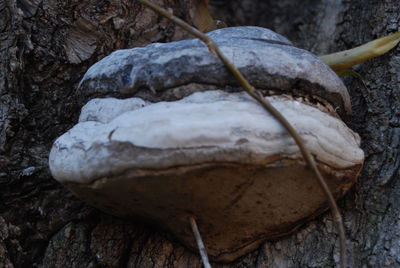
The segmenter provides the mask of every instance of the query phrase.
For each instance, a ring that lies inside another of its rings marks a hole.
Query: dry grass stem
[[[164,16],[190,33],[204,42],[212,53],[218,56],[237,80],[247,93],[263,106],[272,116],[278,120],[281,124],[289,133],[293,138],[298,146],[307,164],[314,172],[322,189],[328,200],[330,208],[332,212],[334,220],[337,226],[340,240],[340,266],[344,268],[345,266],[346,253],[345,234],[342,218],[338,207],[332,193],[329,188],[325,180],[320,172],[312,155],[305,145],[298,133],[282,114],[270,104],[270,102],[263,97],[261,93],[256,90],[244,77],[240,72],[225,56],[220,50],[218,46],[213,41],[213,40],[198,30],[194,28],[182,20],[176,17],[171,13],[152,3],[146,0],[137,0],[141,3],[150,8],[160,15]]]
[[[208,257],[205,246],[202,239],[196,222],[194,218],[195,217],[190,216],[189,219],[193,234],[194,234],[198,248],[203,264],[204,268],[211,268],[211,266],[209,262]]]

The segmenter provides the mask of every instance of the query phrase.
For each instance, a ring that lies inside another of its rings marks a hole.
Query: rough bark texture
[[[76,101],[76,85],[88,67],[115,49],[137,46],[156,41],[168,41],[182,38],[183,34],[172,25],[132,1],[102,0],[63,1],[59,0],[0,0],[0,267],[200,267],[199,257],[174,241],[170,236],[142,223],[118,219],[104,214],[85,205],[52,179],[48,171],[47,160],[49,149],[54,139],[70,127],[76,121],[81,104]],[[364,89],[358,81],[346,79],[353,101],[353,118],[349,125],[361,135],[366,156],[365,166],[356,187],[340,203],[344,216],[348,241],[350,265],[354,267],[400,267],[400,208],[397,203],[400,195],[399,169],[400,161],[400,47],[386,55],[363,64],[358,70],[369,88]],[[288,37],[298,46],[319,53],[331,52],[351,47],[398,30],[400,7],[397,0],[323,0],[292,1],[235,0],[231,1],[214,1],[215,13],[232,25],[257,25],[271,28]],[[215,265],[215,267],[333,267],[338,260],[338,240],[330,216],[325,214],[292,235],[278,241],[264,243],[259,249],[229,265]],[[171,7],[178,16],[189,19],[190,0],[157,0],[160,4]]]

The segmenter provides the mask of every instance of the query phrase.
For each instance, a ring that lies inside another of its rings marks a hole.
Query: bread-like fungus
[[[328,208],[326,199],[312,171],[307,167],[295,142],[279,123],[241,90],[222,63],[199,40],[185,40],[166,44],[153,44],[146,47],[116,51],[90,68],[81,82],[81,89],[85,96],[104,96],[90,101],[83,107],[78,124],[55,141],[50,154],[50,169],[55,179],[64,184],[84,201],[113,215],[146,219],[173,233],[180,241],[192,249],[197,248],[187,220],[188,215],[195,215],[210,256],[216,261],[231,261],[258,246],[261,241],[286,235]],[[350,98],[344,85],[334,72],[311,53],[294,47],[283,37],[269,30],[256,27],[223,28],[209,33],[224,53],[240,70],[290,122],[296,129],[315,158],[335,197],[342,197],[356,180],[364,159],[363,151],[359,148],[360,138],[340,120],[351,113]]]

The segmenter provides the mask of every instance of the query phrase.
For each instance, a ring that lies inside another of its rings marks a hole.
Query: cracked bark
[[[80,105],[77,101],[76,85],[88,67],[115,49],[138,46],[157,41],[166,42],[182,38],[186,35],[170,23],[132,1],[100,0],[67,1],[15,0],[0,0],[0,251],[0,267],[134,267],[201,267],[199,256],[185,249],[170,236],[141,222],[121,220],[104,214],[85,205],[52,179],[47,168],[48,152],[54,139],[73,125],[78,116]],[[352,97],[353,113],[351,125],[362,137],[366,160],[359,182],[339,204],[343,211],[349,247],[350,264],[354,267],[394,267],[400,265],[400,209],[396,204],[399,195],[400,135],[400,47],[357,68],[364,78],[368,89],[353,79],[345,79]],[[298,46],[320,54],[348,48],[398,30],[400,9],[397,0],[374,1],[326,0],[290,1],[233,0],[229,1],[212,1],[214,13],[231,25],[257,25],[270,28],[288,37]],[[338,240],[329,214],[325,214],[291,235],[277,241],[265,243],[257,250],[231,264],[214,265],[218,267],[322,267],[334,265],[338,259]],[[190,0],[158,0],[154,2],[173,8],[177,15],[189,21]]]

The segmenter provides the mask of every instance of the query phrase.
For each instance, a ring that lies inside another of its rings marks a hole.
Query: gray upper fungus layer
[[[196,249],[187,215],[195,215],[210,256],[217,261],[229,262],[257,247],[264,239],[274,239],[292,232],[302,224],[327,209],[326,198],[322,192],[312,171],[306,167],[298,147],[282,126],[259,105],[243,92],[229,93],[234,81],[219,60],[199,40],[187,40],[167,44],[153,44],[143,48],[116,51],[90,68],[83,79],[81,89],[92,95],[112,95],[116,92],[129,93],[130,98],[118,99],[109,97],[91,100],[83,107],[78,124],[55,141],[49,157],[49,165],[54,178],[65,185],[84,201],[110,214],[149,220],[168,230],[189,248]],[[221,47],[223,51],[257,87],[280,93],[280,95],[266,97],[292,124],[316,159],[317,164],[335,196],[340,198],[355,183],[365,156],[360,148],[360,138],[339,119],[334,109],[338,108],[350,112],[349,96],[340,79],[316,57],[309,52],[292,47],[286,39],[266,29],[254,27],[223,28],[209,34]],[[137,92],[142,87],[152,88],[160,97],[159,103],[138,97]],[[167,101],[166,91],[179,89],[193,92],[173,101]],[[317,94],[319,102],[309,101]]]
[[[301,91],[297,94],[317,97],[331,103],[339,114],[343,115],[351,113],[350,99],[347,91],[341,80],[318,57],[307,51],[292,46],[286,38],[267,29],[258,27],[247,26],[219,29],[208,34],[216,43],[224,54],[243,74],[253,86],[262,89],[270,89],[285,92]],[[192,83],[215,85],[224,87],[228,85],[237,86],[237,82],[228,71],[218,57],[210,52],[205,44],[197,39],[167,43],[155,43],[142,48],[135,48],[115,51],[91,67],[87,72],[81,82],[82,89],[88,94],[97,94],[115,92],[134,93],[141,88],[147,88],[155,92]]]

